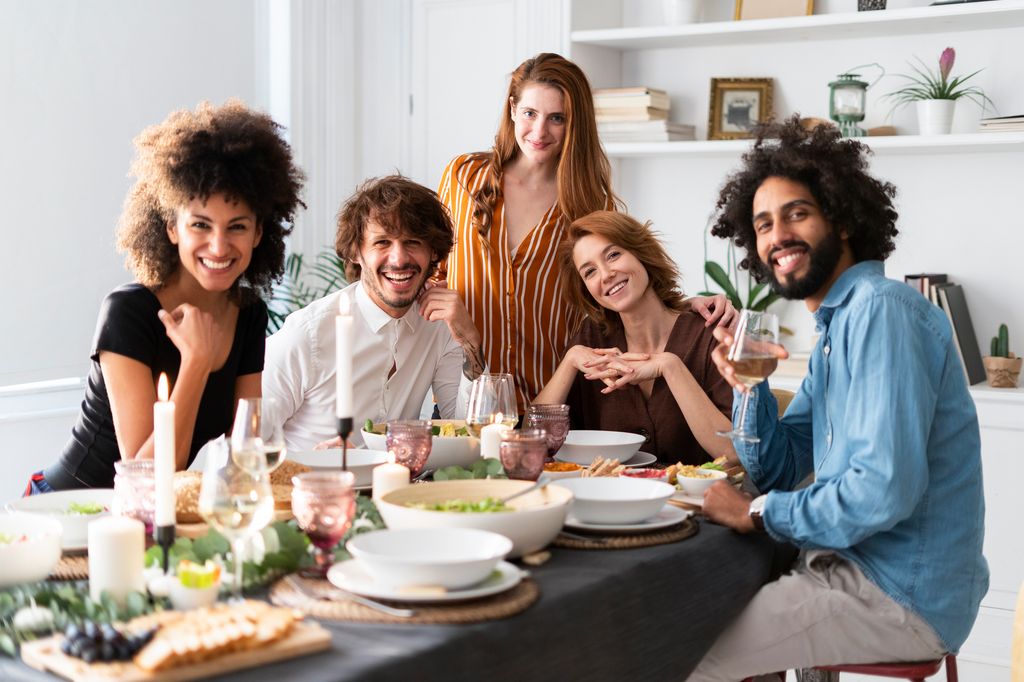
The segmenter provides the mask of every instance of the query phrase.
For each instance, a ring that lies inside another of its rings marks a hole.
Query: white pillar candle
[[[374,468],[372,474],[372,499],[376,504],[387,492],[410,485],[410,472],[408,468],[394,462],[387,462]]]
[[[482,458],[489,459],[500,459],[500,443],[504,435],[512,430],[509,426],[502,424],[503,415],[499,413],[494,416],[492,423],[481,428],[480,437],[480,450]]]
[[[175,499],[173,487],[173,478],[176,467],[175,442],[175,404],[168,400],[169,389],[166,374],[161,374],[158,386],[158,400],[154,405],[153,412],[154,432],[155,523],[156,527],[173,526],[176,520]]]
[[[108,592],[119,605],[124,606],[128,593],[134,591],[145,592],[145,584],[143,572],[145,548],[145,526],[140,520],[116,515],[97,519],[88,523],[88,556],[90,591],[91,599],[98,601],[104,591]]]
[[[336,342],[336,418],[353,418],[352,346],[352,327],[353,321],[350,311],[350,303],[347,294],[343,292],[339,297],[339,313],[335,320]]]

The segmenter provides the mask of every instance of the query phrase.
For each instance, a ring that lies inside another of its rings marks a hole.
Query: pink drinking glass
[[[552,458],[562,446],[570,428],[569,415],[569,405],[563,404],[534,404],[528,408],[524,423],[524,428],[536,428],[545,430],[547,434],[547,457]]]
[[[503,436],[499,446],[500,459],[505,472],[509,479],[527,480],[536,481],[541,474],[548,448],[546,432],[542,429],[523,429],[519,431],[513,431]]]
[[[314,547],[315,567],[303,573],[312,577],[325,577],[333,562],[333,549],[351,527],[356,507],[354,488],[355,476],[351,471],[312,471],[293,476],[292,510],[298,524],[310,539]]]
[[[114,483],[114,494],[110,511],[115,515],[138,519],[145,524],[146,537],[152,537],[155,512],[155,481],[153,460],[119,460],[114,463],[115,472]]]
[[[389,455],[397,463],[407,467],[413,478],[422,472],[425,467],[432,448],[432,423],[427,420],[399,420],[387,422],[386,447]]]

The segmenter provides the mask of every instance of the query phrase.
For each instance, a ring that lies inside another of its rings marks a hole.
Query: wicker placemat
[[[285,580],[279,580],[270,588],[269,599],[274,604],[298,609],[307,615],[319,619],[374,623],[446,624],[481,622],[506,618],[524,611],[539,598],[540,592],[536,583],[530,578],[524,578],[517,586],[503,593],[465,601],[441,603],[416,603],[382,602],[392,605],[416,610],[416,615],[409,618],[391,616],[350,601],[313,600],[300,593]],[[304,585],[315,592],[335,590],[327,581],[300,577]]]
[[[648,533],[629,535],[609,535],[594,533],[588,533],[587,539],[581,537],[568,537],[562,534],[556,537],[552,544],[558,547],[573,549],[595,549],[599,550],[616,549],[632,549],[667,544],[683,540],[692,536],[698,532],[699,525],[692,516],[675,526]]]
[[[87,555],[64,555],[58,562],[49,576],[50,580],[83,580],[88,579],[89,575],[88,568],[88,559]]]

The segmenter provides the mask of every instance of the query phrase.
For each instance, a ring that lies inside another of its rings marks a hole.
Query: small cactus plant
[[[1006,324],[1001,324],[998,330],[998,335],[991,340],[991,356],[1007,358],[1010,357],[1008,339],[1008,328]]]

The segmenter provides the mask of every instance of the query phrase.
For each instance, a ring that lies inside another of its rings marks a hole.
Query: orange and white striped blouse
[[[480,234],[473,220],[473,195],[484,183],[487,172],[486,160],[467,160],[468,154],[453,159],[445,169],[438,192],[440,199],[450,210],[455,229],[455,244],[447,260],[447,280],[449,288],[460,292],[472,318],[481,332],[484,356],[490,372],[506,372],[513,375],[517,391],[520,415],[553,374],[571,336],[576,332],[583,318],[562,296],[560,267],[556,261],[556,250],[568,226],[556,203],[513,251],[509,248],[501,196],[495,205],[492,226],[486,237]]]

